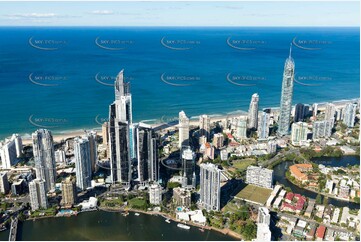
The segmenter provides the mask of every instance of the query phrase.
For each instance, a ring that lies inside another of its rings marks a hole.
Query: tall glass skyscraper
[[[85,190],[89,187],[91,187],[92,164],[91,157],[91,145],[88,138],[86,137],[82,137],[84,138],[75,138],[74,141],[74,154],[75,158],[76,178],[76,184],[77,188],[81,190]]]
[[[291,117],[292,101],[293,93],[294,77],[295,65],[294,61],[291,56],[292,45],[291,44],[289,55],[285,62],[283,75],[282,88],[280,108],[280,113],[278,125],[278,131],[277,131],[279,136],[287,135],[289,133],[290,121]]]
[[[179,148],[181,148],[184,146],[189,146],[189,119],[186,115],[184,111],[180,111],[182,112],[179,112]]]
[[[219,211],[220,209],[220,203],[221,193],[220,184],[221,170],[215,165],[211,163],[201,163],[200,166],[200,200],[203,207],[208,211],[212,210]]]
[[[44,180],[45,184],[45,188],[46,192],[53,190],[55,190],[56,173],[55,154],[53,144],[53,139],[52,135],[50,131],[46,129],[39,129],[32,134],[32,139],[34,158],[35,163],[36,175],[37,179]]]
[[[256,128],[257,130],[258,120],[258,111],[259,95],[256,93],[255,92],[252,96],[251,101],[249,106],[248,117],[248,128]]]
[[[259,122],[258,129],[257,134],[258,132],[258,139],[267,139],[269,135],[269,128],[270,116],[269,114],[265,112],[261,112]]]
[[[136,166],[131,170],[136,171],[135,177],[133,173],[132,178],[141,183],[151,182],[154,181],[158,181],[159,169],[158,157],[157,150],[157,144],[154,131],[151,126],[143,123],[139,123],[134,125],[135,135],[134,140],[135,138],[136,156]]]
[[[109,145],[111,173],[111,178],[113,183],[121,183],[127,185],[129,185],[131,178],[131,151],[132,149],[130,139],[130,128],[132,124],[132,97],[130,93],[130,84],[124,82],[123,74],[123,70],[119,72],[116,78],[115,85],[115,101],[109,106]]]
[[[191,149],[190,147],[184,147],[181,152],[182,164],[183,174],[183,178],[182,187],[188,187],[195,188],[196,186],[195,164],[195,154]]]
[[[29,194],[31,209],[33,211],[37,210],[41,208],[43,209],[47,209],[48,207],[48,203],[46,193],[46,184],[44,180],[38,178],[33,180],[29,183]]]

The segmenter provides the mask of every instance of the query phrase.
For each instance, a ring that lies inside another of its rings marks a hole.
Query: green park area
[[[50,207],[50,208],[43,210],[45,209],[42,209],[31,212],[30,218],[33,218],[45,216],[53,216],[57,213],[57,209],[54,207]]]
[[[246,158],[236,157],[234,156],[230,158],[229,162],[230,166],[227,166],[227,171],[234,177],[236,177],[241,178],[245,176],[246,172],[248,166],[257,164],[257,162],[255,159],[251,158]]]
[[[266,203],[272,191],[272,189],[269,189],[260,187],[253,185],[247,184],[249,185],[245,185],[245,187],[234,197],[242,200],[254,202],[262,205]]]
[[[239,170],[246,170],[248,166],[256,164],[256,160],[251,158],[246,159],[236,160],[232,161],[233,167]]]
[[[132,208],[137,209],[146,210],[148,206],[147,200],[143,198],[139,197],[135,197],[135,198],[130,199],[128,203],[129,207]]]
[[[118,197],[114,197],[116,198],[108,199],[103,199],[100,201],[100,205],[103,207],[113,208],[117,208],[121,207],[124,203],[124,202],[121,196],[119,199]]]

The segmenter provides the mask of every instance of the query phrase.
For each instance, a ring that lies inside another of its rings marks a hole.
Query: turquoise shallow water
[[[162,28],[75,28],[69,27],[43,28],[26,27],[2,28],[0,30],[0,43],[0,95],[1,99],[0,112],[0,135],[1,139],[15,132],[23,134],[28,134],[34,131],[38,125],[46,126],[54,132],[98,126],[98,122],[106,121],[108,114],[108,106],[114,98],[114,92],[112,86],[100,84],[97,80],[106,84],[112,84],[112,76],[116,75],[121,69],[125,69],[126,80],[130,81],[133,98],[133,116],[135,121],[154,119],[159,120],[170,120],[178,115],[180,109],[193,117],[203,113],[214,114],[224,114],[239,110],[247,110],[251,95],[257,91],[260,96],[260,107],[279,106],[283,66],[288,55],[290,43],[293,41],[301,47],[293,47],[292,55],[296,64],[296,78],[305,85],[295,84],[293,104],[300,102],[309,103],[359,97],[359,58],[359,30],[355,28]],[[33,45],[40,47],[54,50],[37,49]],[[97,44],[107,48],[101,48]]]

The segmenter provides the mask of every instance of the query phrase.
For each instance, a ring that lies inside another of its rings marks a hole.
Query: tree
[[[289,187],[285,187],[285,190],[288,192],[292,192],[292,189]]]
[[[240,209],[240,210],[237,214],[237,218],[243,220],[241,221],[245,221],[250,217],[249,213],[249,210],[247,205],[243,205]]]
[[[328,197],[325,196],[323,200],[323,205],[326,206],[328,205]]]
[[[180,183],[176,182],[168,182],[167,184],[167,188],[170,189],[177,188],[175,187],[179,187],[182,185]]]
[[[322,196],[319,194],[317,194],[316,199],[316,204],[322,204]]]
[[[241,233],[243,237],[247,240],[251,240],[256,237],[257,231],[257,227],[253,221],[249,220],[247,220],[247,224],[241,229]]]
[[[80,206],[75,207],[75,210],[78,212],[80,212],[82,208],[82,205],[78,205]]]
[[[25,219],[26,219],[24,214],[21,212],[20,211],[18,218],[20,221],[25,221]]]
[[[191,210],[193,211],[197,209],[198,208],[196,204],[194,203],[192,203],[190,207]]]

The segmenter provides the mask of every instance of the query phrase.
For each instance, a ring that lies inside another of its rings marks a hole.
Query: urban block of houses
[[[326,229],[326,227],[322,225],[321,225],[317,228],[316,233],[316,235],[315,236],[317,241],[322,241],[325,235]]]
[[[283,199],[282,197],[277,197],[274,203],[273,204],[273,208],[278,209]]]
[[[282,186],[280,185],[275,185],[274,189],[272,190],[271,195],[276,196],[277,196],[278,192],[281,190]]]
[[[317,225],[314,223],[310,224],[309,224],[307,233],[306,234],[306,239],[309,240],[314,240],[314,238],[316,231]]]
[[[292,233],[295,237],[302,239],[305,237],[304,233],[307,223],[306,221],[302,220],[298,220],[297,224],[294,229]]]
[[[291,175],[298,181],[302,183],[303,183],[309,180],[308,177],[307,172],[312,171],[312,164],[296,164],[289,167]]]
[[[299,194],[293,194],[292,192],[288,192],[285,197],[285,201],[282,203],[281,207],[281,211],[287,211],[299,214],[302,210],[306,202],[306,198],[303,196]]]
[[[290,235],[292,232],[292,231],[296,225],[298,219],[294,217],[284,216],[285,215],[281,216],[280,221],[278,224],[279,227],[281,227],[285,228],[285,233]]]
[[[330,228],[328,228],[325,235],[324,239],[328,241],[334,241],[335,239],[334,234],[334,230]]]
[[[308,203],[306,210],[304,214],[305,217],[309,217],[310,219],[313,209],[314,211],[315,201],[314,199],[310,199],[309,198]]]
[[[346,155],[352,155],[356,153],[357,152],[348,146],[341,146],[340,148],[342,152]]]
[[[342,214],[339,223],[341,225],[343,224],[348,226],[349,228],[351,223],[352,226],[360,223],[360,219],[358,215],[354,215],[349,213],[350,209],[347,207],[343,207],[342,212]]]
[[[338,222],[338,221],[340,214],[340,210],[341,212],[340,208],[335,208],[335,209],[332,216],[331,223],[337,224]]]
[[[334,208],[332,205],[327,205],[329,206],[326,206],[324,211],[323,218],[323,223],[327,224],[331,223],[331,219],[333,214]]]

